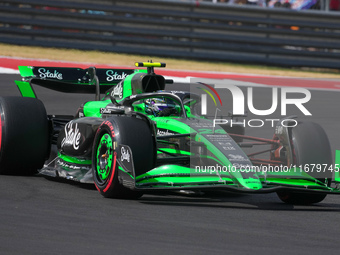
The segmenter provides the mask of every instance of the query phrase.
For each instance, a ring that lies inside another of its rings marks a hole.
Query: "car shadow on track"
[[[335,202],[334,204],[327,199],[323,202],[307,206],[305,205],[292,205],[281,202],[275,193],[269,194],[257,194],[253,195],[236,193],[225,191],[211,191],[207,192],[190,193],[188,194],[181,192],[169,192],[147,193],[135,202],[150,205],[182,206],[193,207],[219,208],[240,209],[250,210],[293,211],[339,212],[340,210],[340,203]],[[76,182],[62,178],[55,178],[37,175],[34,177],[42,177],[50,181],[62,183],[66,185],[71,185],[83,189],[97,191],[95,185]]]
[[[73,186],[88,190],[96,190],[96,188],[94,184],[90,183],[81,183],[73,180],[69,180],[64,178],[52,177],[40,175],[36,175],[37,177],[41,177],[44,178],[49,181],[61,183],[64,183],[68,185],[73,185]]]
[[[171,193],[152,194],[144,195],[139,201],[140,203],[152,205],[180,206],[197,207],[224,208],[254,210],[290,211],[315,211],[319,212],[323,211],[328,212],[340,212],[340,204],[336,203],[328,203],[327,201],[316,204],[308,205],[292,205],[283,203],[276,196],[276,194],[255,194],[257,195],[240,194],[229,192],[210,192],[204,194],[193,196],[187,196]]]

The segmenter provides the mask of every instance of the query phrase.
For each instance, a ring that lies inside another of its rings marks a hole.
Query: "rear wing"
[[[117,84],[127,76],[135,72],[135,69],[111,69],[90,67],[86,69],[76,68],[53,67],[31,66],[19,66],[20,75],[22,76],[22,81],[15,81],[16,85],[18,86],[19,90],[23,97],[32,97],[36,98],[36,95],[32,87],[32,84],[38,85],[56,91],[70,93],[81,93],[92,94],[96,93],[96,97],[98,98],[100,93],[103,93],[113,86]]]

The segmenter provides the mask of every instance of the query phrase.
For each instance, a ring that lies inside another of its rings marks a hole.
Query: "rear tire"
[[[297,126],[292,128],[292,133],[291,135],[292,139],[293,161],[296,166],[315,164],[326,164],[331,167],[332,163],[332,156],[330,144],[327,136],[323,128],[319,124],[310,122],[300,122]],[[276,193],[283,202],[290,204],[301,204],[306,205],[321,202],[325,198],[327,194],[313,194],[301,193],[286,191],[281,191]],[[310,173],[313,177],[324,183],[331,184],[332,174],[331,172],[322,172],[320,173]]]
[[[19,175],[31,175],[37,172],[37,170],[42,168],[50,149],[49,128],[47,116],[45,108],[41,101],[33,98],[11,97],[0,97],[0,174]]]
[[[155,161],[155,145],[151,130],[147,123],[143,120],[132,117],[117,116],[104,121],[98,129],[94,141],[92,167],[94,182],[97,189],[104,197],[111,198],[136,199],[142,196],[142,193],[126,188],[119,182],[118,175],[117,147],[120,145],[126,145],[130,147],[132,151],[135,173],[137,176],[153,168]]]

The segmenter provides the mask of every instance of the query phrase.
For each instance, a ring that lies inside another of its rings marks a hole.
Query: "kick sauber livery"
[[[297,121],[298,125],[293,126],[278,124],[269,139],[247,136],[242,126],[223,124],[217,125],[211,120],[199,114],[201,96],[185,91],[164,90],[171,87],[172,80],[166,80],[163,76],[155,74],[154,67],[165,67],[164,63],[143,62],[135,65],[146,69],[98,69],[91,67],[87,69],[19,66],[23,81],[15,81],[23,97],[0,97],[0,174],[39,174],[55,178],[63,178],[83,183],[93,183],[103,196],[119,198],[138,198],[144,193],[175,190],[189,191],[222,190],[250,193],[263,193],[276,192],[283,202],[295,204],[310,204],[322,201],[327,194],[338,194],[339,173],[332,180],[332,172],[338,169],[332,162],[331,150],[327,136],[321,126],[315,123]],[[32,85],[38,85],[49,89],[67,93],[94,93],[95,101],[84,102],[72,116],[47,115],[43,102],[37,99]],[[261,148],[247,153],[244,148],[256,148]]]

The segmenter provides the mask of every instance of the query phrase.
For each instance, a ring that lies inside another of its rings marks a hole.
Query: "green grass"
[[[327,78],[340,79],[340,70],[305,69],[281,68],[266,66],[246,65],[226,63],[201,61],[196,61],[168,58],[163,58],[152,56],[131,55],[127,54],[120,54],[108,52],[90,51],[85,51],[70,49],[47,48],[28,46],[21,46],[4,44],[0,44],[0,56],[31,58],[56,60],[67,61],[83,62],[99,64],[118,65],[129,66],[134,67],[134,62],[145,61],[152,59],[154,62],[159,61],[167,63],[167,69],[188,70],[225,72],[242,73],[265,75],[271,75],[297,77],[314,78]]]

